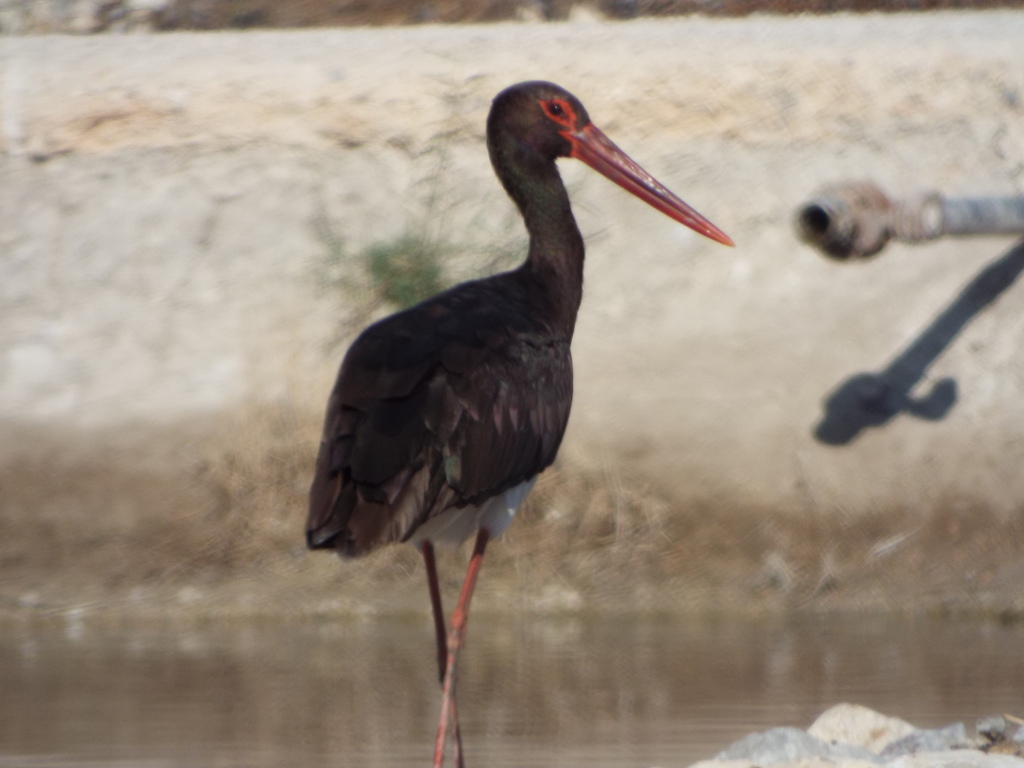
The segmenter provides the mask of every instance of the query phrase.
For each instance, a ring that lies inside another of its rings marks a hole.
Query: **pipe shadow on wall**
[[[1024,271],[1024,240],[1001,257],[987,266],[965,287],[951,304],[904,350],[881,371],[854,374],[834,389],[825,401],[825,414],[814,429],[815,439],[827,445],[845,445],[851,443],[865,428],[882,426],[901,413],[932,421],[943,419],[951,410],[958,397],[956,380],[946,377],[936,382],[924,397],[912,397],[911,391],[923,377],[928,368],[975,316],[1000,296]]]

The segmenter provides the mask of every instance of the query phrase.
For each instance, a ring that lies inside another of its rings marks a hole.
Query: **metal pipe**
[[[842,183],[828,187],[798,209],[795,222],[798,237],[831,258],[843,261],[865,259],[878,253],[890,239],[906,242],[923,242],[946,236],[1009,234],[1024,234],[1024,197],[946,198],[935,191],[893,202],[876,184],[861,181]]]
[[[978,198],[943,199],[943,234],[960,235],[1014,234],[1024,232],[1024,197],[988,197]]]

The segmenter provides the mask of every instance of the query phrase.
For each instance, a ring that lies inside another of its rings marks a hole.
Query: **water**
[[[460,707],[468,761],[473,766],[622,768],[685,765],[710,756],[749,732],[782,725],[807,727],[825,708],[842,701],[860,703],[927,728],[1002,712],[1024,715],[1024,625],[871,617],[784,620],[686,619],[632,621],[625,619],[496,620],[482,615],[471,627],[460,678]],[[63,619],[0,624],[0,765],[36,768],[43,765],[220,768],[276,766],[403,768],[428,763],[439,701],[431,625],[426,621],[379,620],[331,623],[134,624],[117,626],[72,615]]]

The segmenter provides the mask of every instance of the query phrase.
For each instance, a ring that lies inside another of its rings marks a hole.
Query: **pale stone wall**
[[[650,479],[679,498],[701,496],[785,508],[857,512],[896,506],[979,502],[1006,513],[1024,499],[1024,286],[1004,277],[1017,263],[1010,237],[891,247],[866,265],[835,265],[795,241],[790,221],[796,206],[827,181],[870,177],[896,196],[931,187],[952,194],[1020,194],[1024,170],[1024,17],[1019,11],[813,18],[685,19],[610,23],[3,39],[0,53],[0,421],[80,428],[188,419],[251,401],[290,400],[319,409],[342,349],[330,343],[359,309],[358,297],[330,295],[318,282],[331,230],[351,252],[417,224],[432,189],[439,196],[430,221],[469,253],[519,241],[520,228],[488,165],[482,130],[491,96],[510,82],[551,78],[578,94],[600,126],[636,159],[736,239],[734,251],[700,239],[581,166],[562,165],[588,245],[587,288],[575,342],[578,392],[566,450]],[[877,373],[914,343],[922,343],[915,397],[926,396],[943,377],[956,380],[957,398],[942,418],[930,421],[906,412],[840,446],[824,446],[812,435],[830,391],[857,373]],[[985,267],[1006,256],[999,299],[936,330],[929,326]],[[491,258],[461,254],[454,269],[465,276]]]

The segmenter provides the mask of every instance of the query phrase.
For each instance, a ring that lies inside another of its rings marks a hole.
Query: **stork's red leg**
[[[447,662],[444,675],[441,714],[435,746],[433,768],[442,768],[444,747],[447,735],[450,710],[454,706],[457,658],[465,637],[468,620],[468,610],[490,533],[485,529],[481,528],[478,533],[459,599],[452,615],[447,637]]]
[[[447,635],[434,553],[434,549],[431,541],[425,540],[421,548],[426,568],[433,615],[436,633],[437,655],[439,674],[439,679],[443,686],[447,662]],[[464,768],[460,728],[458,721],[456,701],[453,695],[451,699],[450,716],[454,724],[455,738],[455,761],[458,768]]]
[[[445,620],[442,605],[433,546],[431,541],[427,540],[422,543],[421,551],[424,559],[426,570],[436,633],[438,666],[439,670],[439,679],[443,684],[447,656]]]

